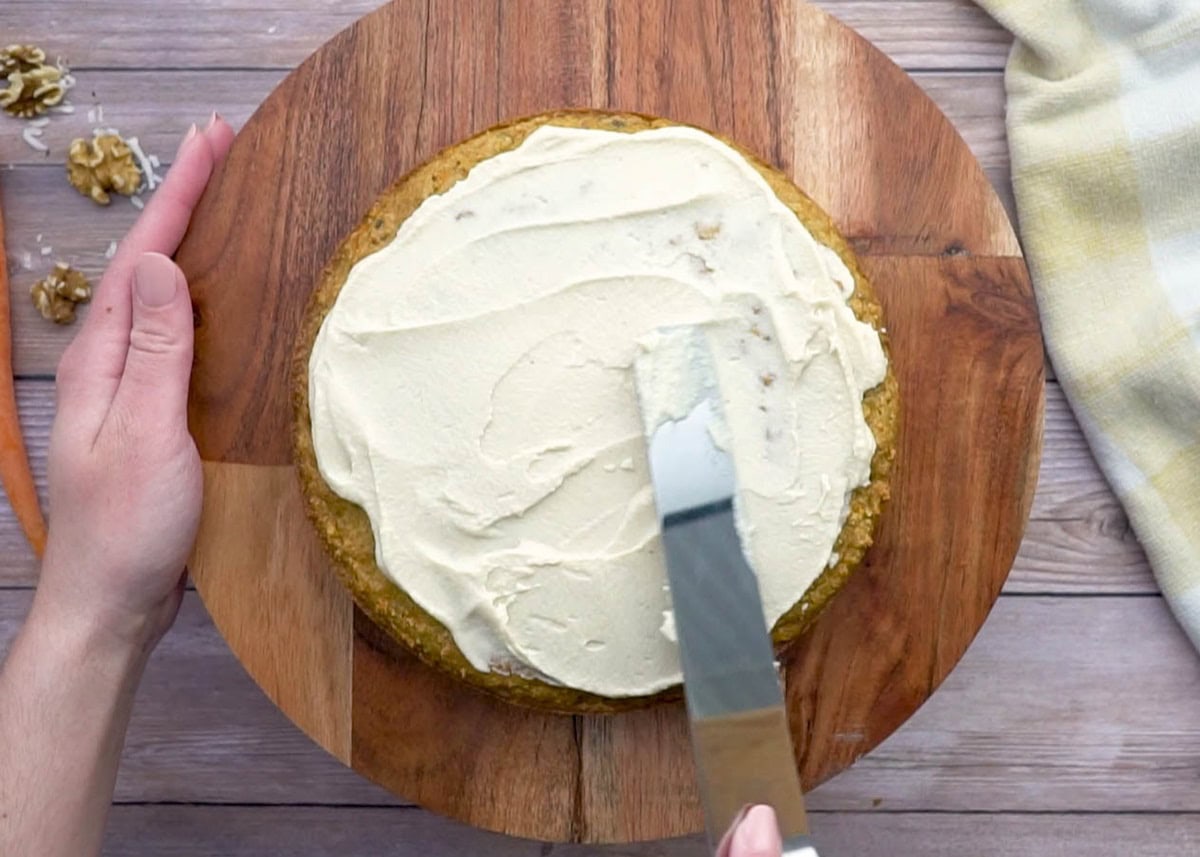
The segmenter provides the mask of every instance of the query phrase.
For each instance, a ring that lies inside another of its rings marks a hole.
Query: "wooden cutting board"
[[[1012,227],[978,164],[949,123],[906,75],[856,34],[800,0],[545,0],[404,0],[382,8],[332,40],[282,83],[249,122],[205,196],[178,257],[193,286],[198,329],[190,418],[206,468],[205,509],[192,571],[215,622],[252,676],[295,723],[337,758],[408,799],[475,825],[542,840],[624,841],[681,835],[701,829],[683,709],[677,704],[614,717],[546,715],[507,706],[431,671],[381,637],[338,585],[305,518],[289,451],[288,360],[306,299],[327,257],[385,187],[440,148],[501,120],[562,107],[595,107],[652,113],[722,132],[786,171],[828,210],[859,251],[885,305],[904,406],[894,494],[867,562],[786,660],[787,692],[802,779],[810,787],[839,772],[894,731],[935,690],[980,628],[1011,566],[1034,493],[1043,415],[1043,354],[1034,300]]]

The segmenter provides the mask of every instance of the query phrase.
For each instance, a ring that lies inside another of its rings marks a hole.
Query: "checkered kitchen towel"
[[[1108,479],[1125,505],[1131,524],[1145,548],[1161,588],[1192,641],[1200,648],[1200,0],[977,0],[1019,39],[1007,68],[1008,127],[1021,232],[1034,281],[1048,348],[1058,377]]]

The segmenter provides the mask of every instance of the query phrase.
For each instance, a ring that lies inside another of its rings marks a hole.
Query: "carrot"
[[[6,260],[0,254],[0,479],[16,516],[36,554],[40,558],[44,552],[46,541],[46,525],[40,507],[19,421],[15,391],[12,352],[12,324],[9,285]],[[5,245],[3,217],[0,211],[0,251]]]

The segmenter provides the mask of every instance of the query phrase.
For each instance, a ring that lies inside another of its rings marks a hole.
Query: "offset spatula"
[[[713,440],[728,436],[710,346],[700,329],[683,328],[662,331],[684,347],[655,348],[638,360],[635,371],[646,432],[651,475],[660,520],[698,777],[710,844],[717,855],[726,853],[729,832],[751,805],[768,804],[779,817],[785,856],[818,857],[807,835],[807,821],[778,674],[755,575],[744,554],[735,521],[736,474],[731,456]],[[675,400],[666,417],[657,398],[665,391]]]

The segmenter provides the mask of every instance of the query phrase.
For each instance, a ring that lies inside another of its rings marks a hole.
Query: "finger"
[[[730,857],[779,857],[782,851],[782,841],[775,812],[771,807],[759,805],[751,808],[745,815],[733,834],[729,849]]]
[[[212,117],[203,132],[211,146],[215,163],[219,164],[227,154],[235,138],[235,134],[232,128],[219,113],[214,112]]]
[[[107,270],[97,291],[97,298],[118,301],[129,296],[129,277],[138,259],[145,253],[173,254],[185,234],[194,207],[204,190],[215,165],[213,149],[207,137],[194,124],[182,143],[165,180],[151,198],[145,210],[122,242]]]
[[[134,425],[153,434],[186,433],[188,387],[192,361],[193,339],[193,321],[190,298],[183,273],[171,259],[159,253],[146,253],[135,261],[130,299],[132,314],[128,353],[110,413],[117,413],[125,425]]]
[[[133,228],[123,241],[98,288],[90,311],[79,333],[64,355],[59,368],[59,402],[71,410],[73,427],[94,438],[113,401],[124,368],[129,342],[132,309],[130,293],[132,269],[138,258],[145,252],[173,253],[186,230],[192,210],[211,174],[214,160],[212,145],[206,136],[194,131],[186,137],[166,178]]]

